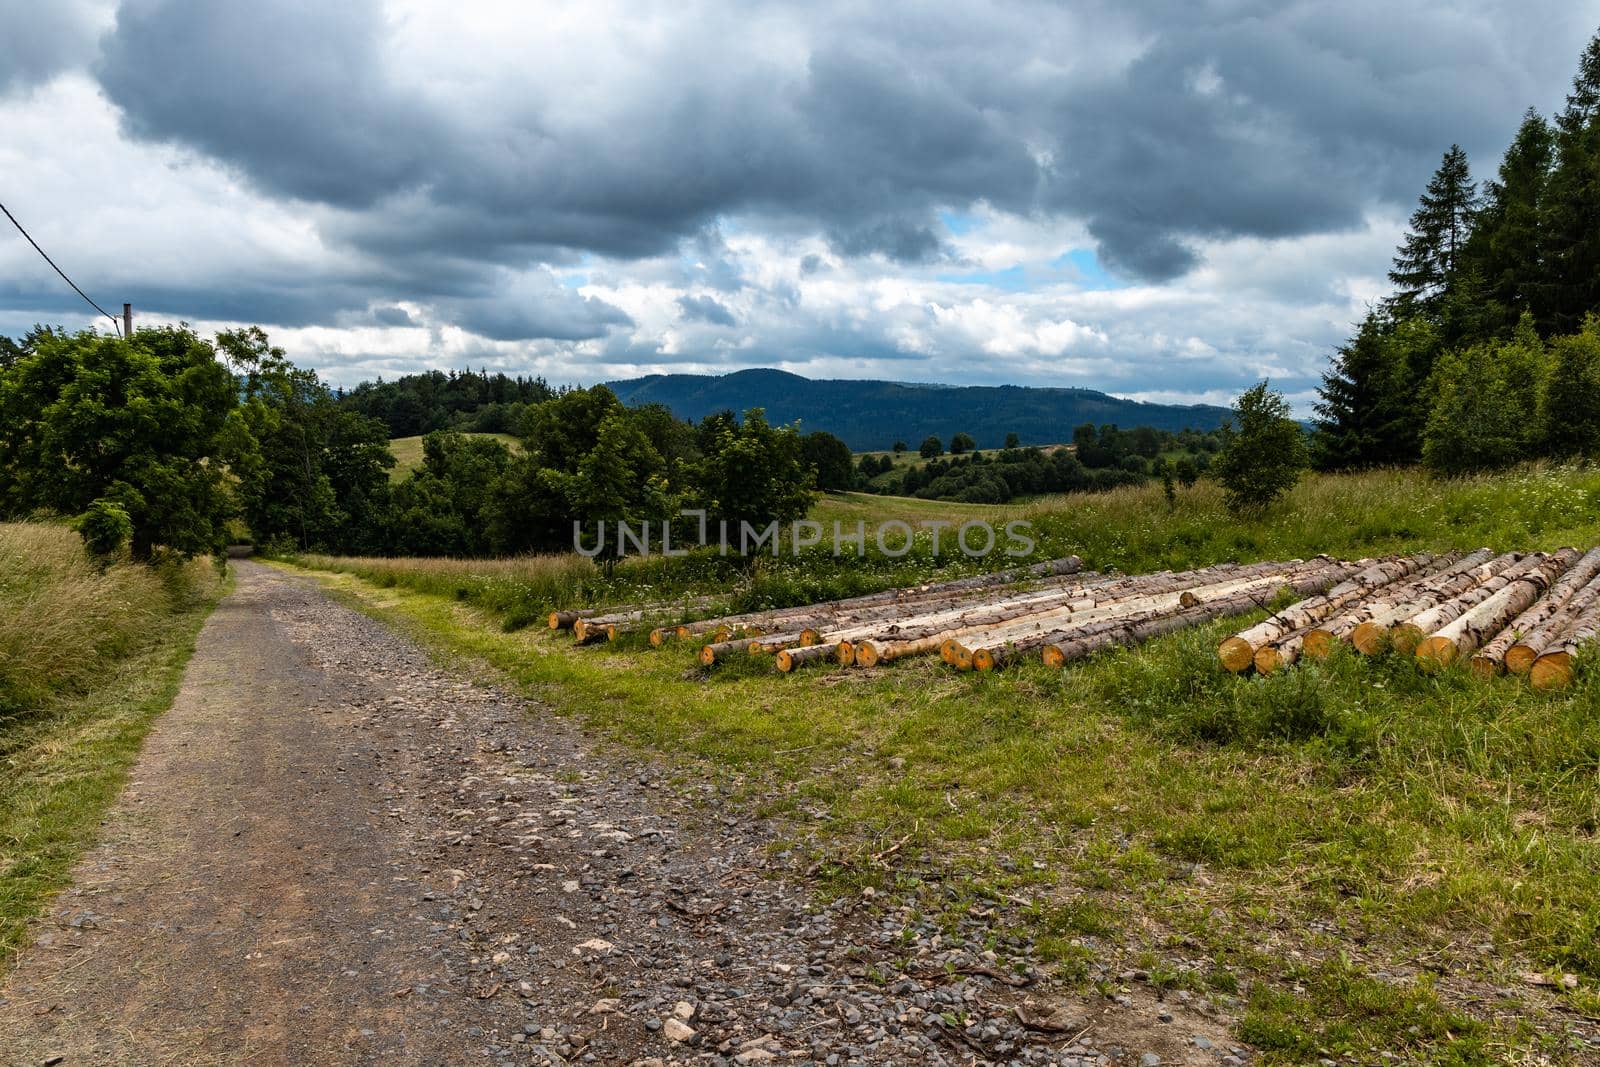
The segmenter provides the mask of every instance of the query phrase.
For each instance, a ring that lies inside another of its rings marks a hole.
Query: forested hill
[[[1071,441],[1073,428],[1084,423],[1147,426],[1165,430],[1214,429],[1229,415],[1226,408],[1205,405],[1183,406],[1140,403],[1085,389],[1008,386],[948,386],[903,384],[878,380],[813,380],[779,370],[757,369],[722,375],[657,375],[606,383],[630,407],[654,402],[665,405],[678,417],[697,421],[712,412],[763,407],[770,422],[783,425],[798,420],[805,431],[824,430],[841,437],[856,451],[889,449],[897,440],[915,446],[927,435],[947,439],[956,432],[969,433],[981,448],[1001,447],[1008,433],[1016,433],[1025,444]]]

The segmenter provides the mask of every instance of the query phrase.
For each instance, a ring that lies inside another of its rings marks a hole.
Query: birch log
[[[1511,584],[1542,566],[1547,557],[1544,553],[1531,553],[1494,576],[1461,594],[1400,622],[1390,628],[1389,637],[1391,646],[1397,651],[1411,656],[1426,637],[1454,621],[1491,598]]]
[[[1335,586],[1326,593],[1297,603],[1257,625],[1225,640],[1219,647],[1219,658],[1226,668],[1236,673],[1253,666],[1255,652],[1261,647],[1333,614],[1342,606],[1406,577],[1430,565],[1436,557],[1425,553],[1415,556],[1377,562]]]
[[[1480,566],[1470,568],[1447,579],[1443,579],[1410,599],[1399,603],[1374,601],[1372,616],[1359,624],[1350,633],[1350,643],[1364,656],[1376,655],[1388,642],[1390,629],[1395,625],[1477,587],[1508,568],[1516,566],[1524,558],[1521,552],[1504,552]]]
[[[1471,654],[1494,638],[1517,617],[1536,603],[1545,593],[1580,557],[1576,549],[1566,548],[1551,554],[1541,564],[1421,641],[1415,651],[1419,663],[1429,670],[1441,669],[1462,656]]]
[[[1589,606],[1600,599],[1600,573],[1597,573],[1550,616],[1539,624],[1530,627],[1505,651],[1504,668],[1513,673],[1527,675],[1534,663]]]
[[[1571,685],[1575,678],[1574,660],[1579,650],[1600,638],[1600,598],[1573,619],[1546,651],[1537,658],[1529,672],[1531,685],[1542,690],[1562,689]]]
[[[1574,598],[1583,592],[1600,572],[1600,548],[1595,548],[1584,554],[1551,586],[1545,595],[1512,621],[1492,640],[1483,645],[1472,657],[1472,670],[1481,677],[1493,677],[1506,669],[1507,655],[1513,647],[1520,647],[1524,640],[1553,620],[1565,617]],[[1537,656],[1536,651],[1528,661],[1528,667]]]
[[[1448,565],[1417,575],[1382,592],[1380,596],[1349,607],[1338,615],[1315,626],[1304,635],[1300,651],[1302,657],[1321,659],[1329,655],[1335,643],[1350,639],[1361,624],[1368,622],[1397,602],[1407,601],[1480,568],[1495,558],[1495,553],[1490,548],[1482,548],[1463,556],[1448,554],[1440,559]]]

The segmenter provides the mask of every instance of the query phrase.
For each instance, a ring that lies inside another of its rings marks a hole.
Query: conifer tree
[[[1401,314],[1419,313],[1437,315],[1446,300],[1462,264],[1477,205],[1476,183],[1471,180],[1467,156],[1458,144],[1450,146],[1411,216],[1410,229],[1397,252],[1389,276],[1398,289],[1394,301]]]
[[[1532,312],[1537,322],[1543,318],[1538,298],[1542,292],[1543,270],[1540,219],[1554,156],[1554,135],[1549,123],[1535,110],[1530,107],[1504,156],[1496,179],[1485,181],[1485,196],[1469,244],[1469,259],[1482,280],[1485,298],[1492,303],[1497,329],[1508,329],[1516,324],[1524,312]]]
[[[1398,425],[1407,415],[1406,394],[1410,385],[1409,372],[1394,359],[1394,347],[1388,343],[1392,325],[1381,311],[1371,311],[1363,321],[1354,337],[1339,349],[1319,389],[1321,401],[1314,406],[1319,417],[1313,445],[1316,465],[1325,470],[1347,470],[1410,461],[1416,457],[1396,454],[1396,444],[1403,434]]]
[[[1544,242],[1549,331],[1564,333],[1579,330],[1586,314],[1600,304],[1600,34],[1587,45],[1565,107],[1556,120],[1555,161],[1541,215]]]

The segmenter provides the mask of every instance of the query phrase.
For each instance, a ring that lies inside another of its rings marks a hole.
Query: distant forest
[[[1146,404],[1084,389],[989,386],[957,387],[903,384],[872,380],[813,380],[778,370],[752,369],[722,376],[660,375],[608,383],[606,387],[627,406],[662,405],[679,418],[697,422],[712,414],[761,407],[772,424],[798,424],[803,432],[824,431],[839,437],[855,452],[886,450],[896,441],[919,441],[930,435],[968,434],[979,448],[999,448],[1012,434],[1028,445],[1066,442],[1083,423],[1172,431],[1216,429],[1229,414],[1222,406]],[[386,381],[365,382],[340,395],[344,407],[386,423],[392,437],[412,436],[438,430],[519,434],[526,409],[556,394],[544,379],[467,370],[444,372],[434,370]]]
[[[1600,39],[1599,35],[1586,48],[1565,105],[1552,123],[1530,108],[1492,179],[1476,182],[1461,147],[1451,146],[1420,199],[1389,275],[1395,291],[1371,310],[1339,352],[1323,383],[1314,452],[1323,469],[1347,469],[1421,462],[1439,474],[1456,474],[1503,467],[1522,460],[1600,455],[1600,194]]]

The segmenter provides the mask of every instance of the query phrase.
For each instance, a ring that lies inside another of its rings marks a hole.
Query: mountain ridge
[[[885,450],[900,440],[915,449],[925,436],[937,436],[945,443],[957,432],[969,433],[982,448],[1000,447],[1008,433],[1017,433],[1025,445],[1070,441],[1073,428],[1083,423],[1149,426],[1166,430],[1214,430],[1230,412],[1214,405],[1165,405],[1129,400],[1078,387],[978,386],[894,382],[874,379],[813,379],[774,368],[752,368],[723,375],[657,374],[603,383],[628,406],[661,402],[679,417],[697,420],[717,411],[763,407],[773,424],[799,422],[803,431],[825,430],[839,436],[855,451]]]

